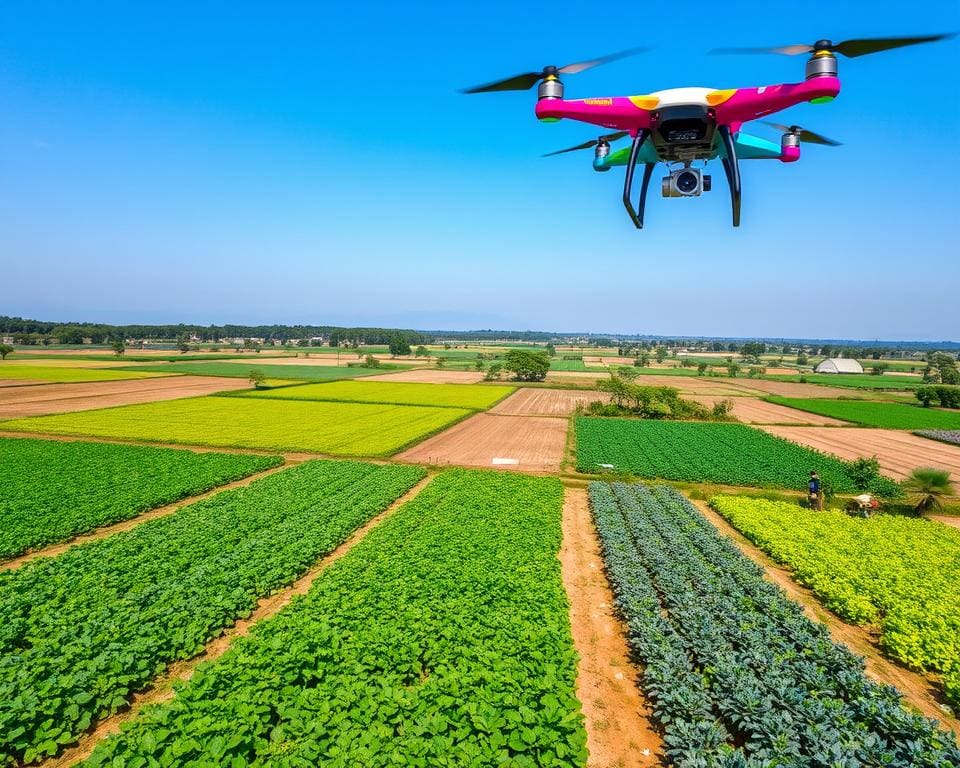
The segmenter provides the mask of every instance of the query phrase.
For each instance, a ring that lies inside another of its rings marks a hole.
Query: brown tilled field
[[[750,394],[758,393],[779,395],[786,397],[811,398],[862,398],[869,397],[868,393],[849,388],[844,388],[795,382],[786,382],[752,379],[731,380],[731,385],[739,388]]]
[[[482,413],[475,415],[464,421],[398,455],[401,460],[428,464],[469,466],[528,471],[554,471],[559,470],[563,457],[569,419],[534,416],[511,416]]]
[[[732,415],[743,422],[751,424],[792,424],[844,426],[846,422],[832,418],[802,411],[789,407],[771,403],[752,397],[731,397],[727,398],[711,396],[694,395],[686,397],[711,408],[716,402],[726,399],[733,404]]]
[[[610,398],[609,394],[590,390],[558,390],[526,387],[522,388],[499,403],[488,412],[492,414],[526,416],[550,416],[567,417],[574,412],[578,404],[584,405],[597,400],[608,402]]]
[[[403,382],[422,383],[452,383],[473,384],[483,381],[484,377],[483,372],[451,371],[432,369],[426,370],[412,370],[381,374],[364,378],[365,381]]]
[[[244,379],[200,376],[171,376],[156,378],[101,382],[57,384],[34,384],[0,388],[0,419],[10,419],[31,416],[89,410],[114,406],[207,395],[215,392],[248,388],[249,384]]]
[[[960,482],[960,448],[924,438],[900,430],[858,428],[765,426],[764,430],[777,436],[847,459],[876,456],[883,471],[896,479],[903,479],[914,469],[920,467],[931,467],[948,470],[954,482]]]

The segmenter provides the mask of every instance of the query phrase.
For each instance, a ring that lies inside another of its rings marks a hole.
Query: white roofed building
[[[815,369],[815,373],[850,374],[860,374],[864,373],[863,368],[857,360],[845,358],[826,358],[819,363]]]

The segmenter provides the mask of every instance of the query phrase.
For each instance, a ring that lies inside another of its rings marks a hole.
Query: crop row
[[[916,669],[943,673],[950,702],[960,710],[960,531],[923,519],[882,514],[863,520],[836,511],[798,516],[795,505],[758,499],[721,496],[711,500],[711,505],[765,552],[793,569],[794,579],[814,590],[828,608],[850,622],[880,626],[880,644],[891,656]]]
[[[297,450],[347,456],[377,456],[388,455],[472,413],[466,409],[328,402],[305,402],[213,397],[201,397],[23,419],[4,422],[4,429],[76,435],[88,435],[176,443],[274,450]]]
[[[3,468],[3,481],[0,485],[0,558],[18,555],[27,550],[62,541],[95,528],[131,518],[142,512],[281,464],[281,457],[214,453],[97,443],[7,438],[0,440],[0,464]]]
[[[229,490],[172,514],[99,541],[74,547],[63,555],[0,574],[0,765],[53,755],[99,719],[125,706],[131,694],[145,686],[171,662],[194,656],[225,627],[251,611],[259,598],[290,582],[421,479],[425,472],[415,467],[315,461],[258,480],[245,488]]]
[[[953,430],[918,430],[915,434],[952,445],[960,445],[960,428]]]
[[[604,563],[613,584],[617,607],[627,622],[631,649],[644,668],[640,684],[652,702],[653,714],[663,729],[666,756],[677,768],[723,766],[790,767],[887,766],[894,768],[958,768],[960,752],[952,736],[936,729],[935,723],[905,710],[895,689],[871,683],[864,674],[864,661],[830,640],[826,627],[814,623],[727,540],[672,488],[593,483],[590,487],[591,505],[601,540]]]
[[[824,482],[838,492],[853,492],[857,490],[842,461],[836,458],[741,424],[645,420],[584,418],[576,419],[577,468],[582,471],[595,473],[600,464],[612,464],[617,470],[631,472],[641,477],[681,481],[722,483],[736,485],[804,489],[809,471],[817,470]],[[874,481],[872,491],[884,495],[896,495],[899,489],[892,480],[881,477]]]
[[[867,426],[896,429],[960,429],[960,413],[902,403],[883,402],[847,399],[797,398],[788,398],[768,395],[767,401],[809,412]]]
[[[506,766],[584,766],[585,736],[574,691],[576,663],[557,554],[561,539],[562,489],[558,479],[453,469],[440,475],[316,581],[308,594],[240,640],[219,661],[201,668],[170,703],[147,710],[122,734],[105,742],[88,763],[93,766],[177,765]]]

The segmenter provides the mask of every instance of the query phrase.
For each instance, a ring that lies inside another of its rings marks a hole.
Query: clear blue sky
[[[830,106],[801,105],[779,116],[840,140],[843,148],[808,146],[799,164],[744,163],[744,226],[731,229],[725,185],[698,200],[649,200],[646,230],[634,231],[620,205],[622,171],[594,174],[589,152],[542,160],[539,154],[595,137],[595,129],[578,123],[538,124],[531,93],[462,96],[456,89],[552,63],[557,65],[628,47],[651,44],[657,50],[567,79],[568,97],[626,95],[685,85],[725,88],[802,80],[804,57],[710,57],[709,48],[960,30],[960,4],[953,0],[917,3],[911,16],[896,2],[830,3],[811,13],[779,4],[728,2],[730,20],[711,4],[457,3],[58,3],[11,0],[0,6],[0,314],[113,322],[307,322],[463,329],[485,327],[685,334],[960,340],[960,95],[960,39],[840,62],[844,93]]]

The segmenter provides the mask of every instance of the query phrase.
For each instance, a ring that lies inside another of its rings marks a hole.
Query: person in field
[[[817,472],[813,469],[810,473],[808,485],[808,501],[810,508],[822,511],[824,502],[821,481]]]

